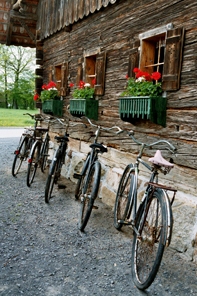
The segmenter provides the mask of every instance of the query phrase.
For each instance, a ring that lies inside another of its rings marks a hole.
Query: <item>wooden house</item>
[[[170,1],[158,0],[137,1],[129,0],[53,0],[21,1],[1,1],[4,5],[0,4],[1,19],[3,19],[2,11],[7,14],[7,19],[0,26],[0,43],[36,47],[36,91],[40,93],[42,84],[52,80],[57,83],[60,94],[64,101],[64,116],[67,116],[72,96],[71,82],[77,85],[80,80],[92,83],[92,77],[96,77],[95,93],[98,104],[98,117],[95,122],[103,126],[109,127],[117,125],[124,129],[133,130],[137,139],[141,141],[150,143],[160,139],[166,139],[176,146],[177,154],[174,158],[175,167],[169,175],[164,176],[162,181],[177,188],[178,192],[173,209],[175,220],[173,247],[186,254],[190,259],[197,260],[197,156],[197,6],[197,2],[190,0],[174,0]],[[119,106],[119,97],[126,84],[125,75],[132,76],[134,67],[151,72],[158,70],[162,73],[163,102],[168,102],[163,111],[156,110],[157,120],[152,121],[141,116],[125,119],[121,116]],[[99,140],[108,146],[108,153],[102,155],[102,180],[99,193],[100,198],[109,205],[113,206],[121,171],[128,162],[133,162],[138,148],[128,136],[118,135],[104,132]],[[69,132],[70,136],[70,170],[64,174],[73,180],[72,175],[81,167],[83,158],[93,137],[91,128],[71,128]],[[147,172],[142,170],[143,177],[141,186],[143,190],[143,181],[146,180]],[[146,150],[145,158],[153,154],[155,150]],[[164,157],[171,157],[170,153],[162,150]],[[73,116],[72,121],[80,120]]]

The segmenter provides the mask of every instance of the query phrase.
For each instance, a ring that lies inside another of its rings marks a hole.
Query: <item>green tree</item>
[[[2,83],[2,87],[0,87],[0,92],[4,92],[4,98],[6,107],[10,106],[12,108],[19,109],[26,108],[24,109],[30,108],[30,109],[34,108],[33,95],[35,86],[34,85],[34,72],[35,54],[35,50],[28,48],[19,47],[11,46],[7,47],[4,45],[0,45],[0,79]]]

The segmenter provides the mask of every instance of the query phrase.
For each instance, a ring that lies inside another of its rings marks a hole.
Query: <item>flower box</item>
[[[124,121],[132,122],[133,119],[148,119],[154,123],[161,125],[164,127],[166,126],[166,113],[167,99],[163,97],[147,97],[149,96],[141,97],[131,97],[127,96],[129,97],[120,97],[119,100],[119,110],[120,118]]]
[[[43,113],[59,116],[61,117],[63,114],[63,101],[61,100],[47,100],[42,103],[42,109]]]
[[[91,119],[98,120],[98,100],[90,99],[71,99],[70,102],[70,112],[73,116],[80,117],[85,116]]]

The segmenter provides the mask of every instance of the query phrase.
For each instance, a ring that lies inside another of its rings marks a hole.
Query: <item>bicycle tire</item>
[[[87,173],[88,165],[89,165],[90,155],[88,155],[85,161],[81,172],[80,177],[77,182],[75,189],[75,196],[76,200],[78,200],[82,192],[83,182],[84,184],[84,179]]]
[[[119,220],[125,221],[126,218],[129,218],[132,208],[134,199],[136,196],[136,192],[135,175],[134,177],[135,172],[134,168],[132,164],[128,164],[130,165],[127,165],[121,177],[117,192],[116,197],[114,208],[114,225],[117,230],[121,229],[123,225],[124,224],[117,221],[121,221]]]
[[[139,208],[137,215],[135,227],[139,233],[138,236],[134,230],[134,235],[132,249],[132,276],[135,286],[141,290],[145,290],[151,285],[154,280],[159,269],[163,254],[166,242],[167,227],[167,223],[168,219],[167,214],[166,204],[164,196],[163,191],[159,189],[154,191],[153,194],[150,193],[148,198],[142,204]]]
[[[30,187],[33,182],[36,172],[38,165],[40,154],[41,143],[38,141],[36,141],[33,145],[31,150],[29,159],[28,160],[27,177],[27,186]]]
[[[15,178],[18,173],[21,167],[23,161],[27,158],[28,154],[27,153],[28,141],[28,137],[24,137],[21,142],[19,147],[15,152],[15,156],[13,161],[12,170],[12,174]]]
[[[83,192],[82,191],[83,196],[81,196],[81,206],[79,224],[79,230],[84,231],[90,217],[94,203],[95,198],[96,199],[98,192],[100,182],[101,170],[101,165],[97,160],[91,167],[86,180],[85,180]]]
[[[51,164],[49,172],[46,183],[45,190],[45,202],[48,203],[51,198],[52,190],[53,192],[54,183],[57,183],[58,178],[56,174],[56,172],[58,168],[59,165],[58,150],[57,150],[54,155],[53,160]]]
[[[41,151],[41,170],[44,174],[44,172],[46,168],[48,155],[49,145],[49,140],[47,136],[42,146]]]

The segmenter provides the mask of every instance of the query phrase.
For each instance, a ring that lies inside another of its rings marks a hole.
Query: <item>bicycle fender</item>
[[[161,189],[163,193],[165,201],[167,214],[167,224],[166,237],[166,241],[165,246],[168,247],[170,245],[171,241],[172,234],[173,222],[173,217],[171,205],[169,197],[167,193],[164,189]]]
[[[33,158],[32,157],[32,154],[34,151],[35,146],[40,145],[42,144],[37,140],[36,140],[33,144],[30,151],[29,159]]]

